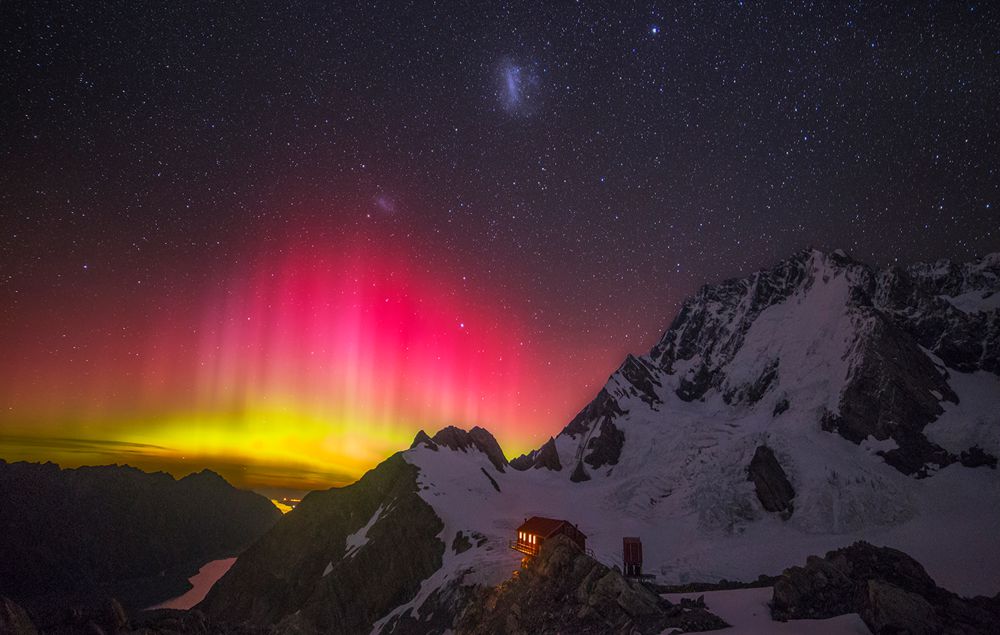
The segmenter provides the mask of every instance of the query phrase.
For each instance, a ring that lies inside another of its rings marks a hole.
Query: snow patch
[[[809,633],[813,635],[870,635],[870,631],[857,613],[847,614],[827,619],[815,619],[793,620],[782,622],[772,620],[768,604],[773,594],[773,587],[756,588],[689,593],[667,594],[663,596],[672,603],[679,603],[682,598],[694,599],[703,596],[707,609],[724,620],[732,626],[724,631],[727,635],[799,635],[803,633]]]
[[[865,440],[861,442],[860,447],[870,454],[876,454],[880,452],[888,452],[899,448],[898,444],[894,439],[890,438],[883,440],[879,440],[874,437],[869,435]]]
[[[1000,456],[1000,377],[988,372],[963,373],[952,370],[948,382],[959,398],[957,404],[945,401],[941,402],[945,412],[925,427],[924,432],[928,439],[956,455],[976,445],[993,456]]]
[[[383,515],[386,510],[384,505],[380,505],[366,524],[361,528],[347,537],[345,541],[345,551],[344,558],[352,558],[368,541],[367,533]],[[329,571],[324,573],[325,576]],[[330,568],[332,571],[332,564]]]
[[[954,308],[967,314],[987,312],[1000,310],[1000,293],[978,290],[974,290],[955,296],[937,296],[950,303]]]

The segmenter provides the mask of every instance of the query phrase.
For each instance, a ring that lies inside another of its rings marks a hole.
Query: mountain
[[[199,607],[213,619],[303,632],[404,633],[467,631],[479,598],[519,569],[520,555],[507,547],[524,518],[535,515],[568,519],[583,531],[597,561],[620,565],[622,536],[639,536],[644,544],[645,570],[667,584],[772,576],[810,556],[864,540],[901,549],[920,561],[936,582],[961,594],[995,594],[1000,588],[1000,551],[994,538],[1000,521],[1000,317],[1000,253],[968,263],[947,262],[876,270],[841,253],[807,250],[752,276],[703,287],[682,309],[648,355],[628,356],[595,397],[562,431],[538,449],[508,462],[486,430],[448,428],[431,437],[421,431],[410,449],[391,457],[352,486],[311,494],[240,558]]]
[[[263,496],[235,489],[219,475],[207,470],[176,480],[166,473],[148,473],[123,465],[61,469],[53,463],[0,463],[0,593],[41,611],[106,595],[117,597],[126,608],[140,608],[182,593],[190,587],[186,579],[207,561],[234,555],[263,535],[280,517],[280,512]]]

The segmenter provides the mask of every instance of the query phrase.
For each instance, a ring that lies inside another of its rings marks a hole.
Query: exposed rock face
[[[482,473],[488,480],[494,489],[498,492],[502,491],[499,485],[495,479],[487,472],[485,468],[479,468]]]
[[[763,310],[788,298],[801,286],[810,284],[808,263],[811,253],[806,251],[778,264],[773,270],[758,273],[748,278],[725,281],[719,284],[703,286],[694,298],[688,299],[660,341],[650,352],[650,358],[668,373],[672,373],[675,363],[700,356],[701,362],[693,374],[702,377],[693,392],[681,397],[686,400],[697,398],[721,379],[715,371],[735,354],[742,344],[746,331]]]
[[[907,632],[916,635],[932,635],[942,632],[942,624],[933,607],[924,597],[879,580],[869,580],[866,585],[865,611],[862,617],[875,634]]]
[[[911,338],[884,319],[877,319],[868,335],[868,346],[864,347],[863,355],[841,397],[840,415],[827,422],[827,427],[857,444],[869,436],[879,440],[894,439],[900,447],[884,454],[886,461],[904,473],[911,474],[921,472],[927,463],[946,465],[954,460],[943,449],[927,440],[921,430],[943,412],[936,394],[941,395],[940,399],[957,403],[957,397],[948,385],[944,376]]]
[[[771,449],[765,445],[760,445],[756,450],[748,468],[748,480],[753,481],[755,486],[757,496],[764,508],[771,512],[781,512],[786,519],[792,515],[795,492],[784,471]]]
[[[531,452],[520,456],[510,462],[511,467],[521,471],[533,468],[536,469],[544,468],[554,471],[560,471],[562,467],[556,447],[554,438],[550,437],[550,439],[537,450]]]
[[[563,435],[575,436],[588,433],[591,429],[595,422],[602,422],[621,415],[625,412],[619,405],[617,400],[604,387],[593,400],[565,427],[561,433]]]
[[[582,482],[590,480],[590,476],[586,471],[584,467],[582,462],[578,462],[570,478],[571,482]]]
[[[419,445],[423,445],[431,449],[436,450],[438,446],[426,433],[424,430],[419,430],[409,448],[412,449]]]
[[[599,563],[581,552],[573,542],[563,536],[558,536],[543,543],[540,555],[516,576],[498,587],[484,589],[471,598],[458,620],[455,631],[460,634],[545,634],[568,633],[588,634],[607,633],[661,633],[672,627],[693,631],[724,628],[727,624],[703,608],[672,605],[639,583],[626,580],[621,574]]]
[[[644,360],[629,354],[618,371],[630,384],[630,391],[633,396],[637,396],[651,406],[662,402],[657,393],[657,388],[662,388],[662,384],[657,377],[655,366]]]
[[[143,607],[185,592],[190,586],[186,580],[206,561],[235,555],[266,532],[282,515],[264,496],[236,489],[215,473],[205,471],[177,480],[164,473],[149,474],[127,466],[88,467],[62,470],[55,464],[8,463],[0,462],[0,553],[18,555],[0,558],[0,592],[24,601],[28,598],[49,598],[58,605],[64,596],[112,594],[128,607]]]
[[[618,462],[625,439],[624,433],[614,425],[611,419],[606,419],[601,423],[599,436],[591,438],[586,447],[591,451],[583,460],[595,469],[607,465],[614,465]]]
[[[888,464],[907,475],[926,476],[951,463],[991,465],[989,450],[983,458],[967,447],[944,448],[928,438],[923,430],[943,413],[945,404],[959,401],[949,383],[951,370],[962,372],[985,371],[1000,375],[1000,299],[1000,253],[965,264],[944,262],[878,271],[838,251],[828,254],[805,249],[772,268],[747,277],[704,286],[686,302],[660,340],[645,357],[629,355],[592,402],[567,425],[560,435],[580,445],[571,479],[578,482],[590,478],[586,468],[617,464],[618,431],[627,438],[630,430],[619,422],[637,410],[640,417],[664,411],[666,397],[699,403],[717,394],[733,410],[750,409],[763,402],[776,418],[790,407],[784,387],[802,381],[804,369],[788,364],[788,353],[802,361],[802,349],[817,346],[812,339],[785,340],[785,332],[773,332],[773,347],[746,352],[747,338],[788,304],[813,303],[814,312],[803,317],[819,320],[832,311],[846,319],[835,334],[842,349],[831,354],[815,383],[833,392],[825,413],[810,408],[802,425],[818,425],[857,444],[869,439],[895,442],[879,453]],[[833,300],[830,289],[846,287],[845,297]]]
[[[474,445],[487,455],[492,463],[500,472],[504,472],[504,467],[508,462],[499,444],[492,434],[483,428],[478,426],[473,428],[469,431],[469,435]]]
[[[538,455],[542,448],[539,449],[530,451],[530,452],[522,454],[509,461],[509,466],[518,471],[524,471],[534,467],[535,457]]]
[[[995,470],[998,463],[997,457],[989,454],[977,446],[973,446],[968,450],[961,452],[959,459],[964,466],[969,467],[976,467],[985,466]]]
[[[880,274],[875,299],[876,305],[892,315],[896,323],[921,345],[941,358],[948,366],[964,372],[979,370],[1000,373],[1000,319],[997,312],[977,310],[972,300],[987,300],[1000,291],[1000,254],[995,253],[969,263],[954,263],[944,260],[929,264],[917,264],[907,268],[893,267]]]
[[[559,471],[562,469],[555,443],[554,438],[550,437],[549,441],[540,448],[534,462],[534,468],[544,468],[555,471]]]
[[[810,557],[805,567],[794,567],[785,571],[775,585],[772,603],[772,615],[777,620],[802,619],[821,619],[857,612],[876,635],[903,633],[993,633],[1000,620],[1000,600],[996,598],[965,599],[937,586],[920,564],[902,552],[884,547],[878,548],[862,541],[846,548],[829,552],[824,558]]]
[[[487,455],[496,469],[501,472],[505,471],[505,467],[508,463],[496,439],[486,430],[480,427],[474,427],[467,432],[454,426],[449,426],[440,430],[431,440],[436,445],[464,451],[473,448],[477,449]],[[414,444],[418,443],[418,439],[415,439]]]
[[[15,635],[37,635],[37,630],[24,609],[7,597],[0,597],[0,633]]]
[[[368,633],[377,619],[413,598],[423,581],[441,566],[445,546],[437,536],[444,526],[433,510],[417,493],[417,469],[396,453],[351,486],[310,493],[266,535],[246,551],[216,585],[198,608],[214,621],[274,628],[279,632],[313,632]],[[452,440],[446,434],[434,442],[445,445]]]

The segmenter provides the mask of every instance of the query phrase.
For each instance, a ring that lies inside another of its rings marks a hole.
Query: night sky
[[[181,473],[209,465],[242,485],[304,489],[348,481],[409,441],[418,428],[480,424],[494,431],[509,455],[538,446],[586,403],[627,352],[646,352],[698,285],[762,269],[806,246],[844,250],[873,265],[943,258],[967,259],[1000,249],[1000,15],[992,2],[932,3],[904,10],[857,2],[746,2],[696,3],[387,3],[351,8],[346,3],[4,2],[0,7],[0,426],[0,456],[78,463],[119,461]]]

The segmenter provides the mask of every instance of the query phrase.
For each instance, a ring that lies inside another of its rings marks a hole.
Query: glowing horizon
[[[582,403],[580,382],[559,381],[559,372],[603,378],[612,368],[574,368],[528,336],[517,307],[471,284],[463,276],[429,266],[406,248],[384,244],[376,251],[365,240],[353,240],[335,254],[300,240],[254,255],[250,268],[239,267],[195,302],[198,313],[165,312],[148,324],[136,366],[108,363],[82,387],[60,367],[51,374],[51,390],[35,390],[35,402],[22,398],[18,404],[21,417],[6,422],[7,431],[33,438],[107,439],[130,449],[126,458],[139,467],[154,465],[181,477],[187,466],[233,465],[226,476],[244,486],[309,488],[352,481],[392,453],[406,448],[419,428],[431,434],[447,425],[486,427],[497,437],[509,458],[533,448],[564,425]],[[63,452],[51,443],[46,450],[21,452],[23,457],[52,458],[69,466],[92,463],[94,452]],[[251,475],[234,468],[241,465],[266,466],[273,476]]]

